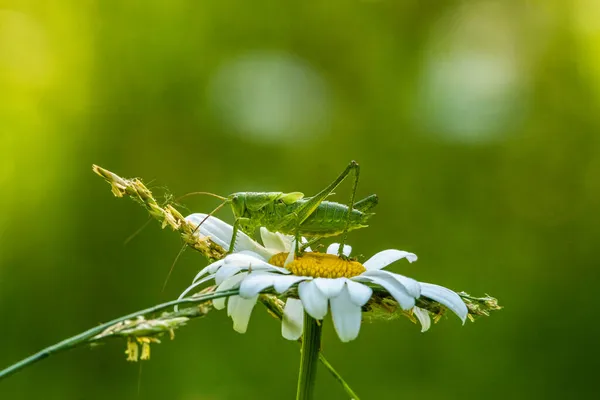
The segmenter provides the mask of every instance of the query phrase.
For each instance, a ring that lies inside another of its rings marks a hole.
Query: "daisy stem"
[[[296,400],[309,400],[313,398],[314,386],[321,344],[322,327],[319,322],[305,313],[304,320],[304,333],[302,342],[300,367],[297,390]]]
[[[350,386],[344,379],[335,369],[322,352],[319,352],[319,360],[323,365],[331,374],[342,386],[345,391],[348,395],[350,399],[355,400],[359,400],[358,395],[354,392]],[[283,319],[283,310],[282,306],[277,303],[277,301],[272,301],[275,297],[271,295],[262,295],[260,299],[263,305],[273,314],[279,319]],[[301,345],[302,339],[297,340]]]

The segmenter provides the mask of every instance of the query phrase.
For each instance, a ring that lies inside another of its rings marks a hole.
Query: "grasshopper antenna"
[[[191,192],[181,196],[174,201],[178,201],[187,197],[193,196],[196,195],[208,195],[225,201],[228,200],[226,197],[220,196],[216,194],[208,192]]]
[[[139,228],[132,234],[124,240],[123,245],[126,246],[138,235],[149,225],[152,220],[152,219],[150,216],[147,221]]]
[[[224,206],[228,203],[228,199],[224,199],[226,200],[218,206],[205,217],[195,228],[192,233],[192,234],[196,232],[200,227],[208,218],[212,216]]]
[[[188,245],[184,243],[184,244],[178,253],[172,264],[165,280],[163,286],[161,290],[161,295],[163,294],[166,288],[168,282],[176,264],[178,260]],[[197,232],[200,226],[210,217],[220,210],[224,206],[228,203],[228,199],[217,195],[213,195],[225,200],[214,209],[204,218],[202,220],[195,228],[192,232],[192,235]],[[198,193],[198,194],[202,193],[203,194],[206,192],[195,192],[194,194]],[[192,193],[188,194],[192,196]],[[185,195],[179,198],[187,196]]]
[[[187,197],[198,195],[208,195],[224,201],[207,215],[196,227],[193,231],[192,234],[196,232],[203,223],[211,216],[219,210],[226,204],[228,203],[229,199],[225,197],[209,192],[205,192],[199,191],[201,192],[191,192],[181,196],[174,200],[177,202]]]

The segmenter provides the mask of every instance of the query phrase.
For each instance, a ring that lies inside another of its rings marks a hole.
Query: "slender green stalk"
[[[319,355],[319,360],[342,386],[343,388],[350,397],[350,400],[360,400],[358,396],[343,378],[334,368],[328,361],[324,356],[322,352]]]
[[[304,322],[304,332],[302,344],[300,368],[298,382],[296,400],[311,400],[313,397],[314,387],[321,343],[322,327],[319,322],[305,313]]]
[[[189,297],[164,303],[139,311],[118,318],[90,329],[46,348],[0,371],[0,380],[1,380],[17,372],[22,369],[46,358],[53,354],[73,348],[80,344],[88,341],[95,336],[101,333],[106,329],[120,322],[140,316],[161,311],[179,304],[198,303],[202,303],[211,300],[238,294],[239,290],[231,290],[215,292],[200,296]]]
[[[214,292],[199,296],[198,295],[164,303],[117,318],[48,347],[0,371],[0,380],[5,378],[54,354],[81,346],[90,344],[116,335],[123,336],[133,331],[142,332],[151,321],[142,321],[146,326],[139,326],[136,320],[129,324],[121,325],[124,321],[159,312],[179,304],[199,304],[221,297],[239,294],[237,289],[228,291]],[[199,312],[196,306],[165,314],[153,322],[160,321],[165,322],[170,320],[174,322],[184,317],[191,319],[204,315],[207,311]],[[350,398],[358,400],[358,397],[340,375],[328,361],[323,354],[319,354],[319,360],[325,367],[340,383]],[[261,296],[262,303],[280,320],[283,316],[283,303],[270,294]],[[156,324],[158,328],[165,326]]]

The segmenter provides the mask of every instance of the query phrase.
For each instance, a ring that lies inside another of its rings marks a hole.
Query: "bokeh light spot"
[[[285,53],[253,52],[235,58],[224,63],[213,76],[209,88],[208,96],[215,113],[222,122],[233,132],[253,140],[264,142],[297,139],[299,135],[305,140],[323,132],[327,127],[330,116],[329,97],[326,84],[317,71],[301,59]]]
[[[425,131],[430,132],[447,141],[466,142],[489,142],[501,139],[504,133],[518,121],[524,98],[522,91],[522,72],[520,66],[519,54],[516,50],[518,38],[514,32],[511,14],[494,1],[484,4],[464,5],[447,18],[440,20],[432,35],[435,40],[430,43],[420,83],[416,113],[416,121]]]

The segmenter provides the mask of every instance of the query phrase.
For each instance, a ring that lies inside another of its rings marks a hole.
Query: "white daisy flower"
[[[382,269],[403,258],[412,263],[418,259],[415,254],[398,250],[385,250],[376,254],[364,263],[337,257],[339,244],[331,244],[325,253],[307,252],[294,259],[293,238],[261,228],[262,246],[242,233],[236,241],[234,253],[208,266],[197,274],[191,286],[186,289],[180,297],[184,297],[190,291],[208,280],[215,279],[218,291],[239,288],[241,295],[230,297],[227,306],[228,315],[232,317],[235,330],[242,333],[246,331],[251,312],[261,292],[270,287],[281,294],[296,286],[299,299],[289,297],[285,303],[281,334],[288,340],[296,340],[302,335],[304,311],[317,320],[323,320],[330,308],[335,329],[342,342],[351,341],[358,336],[362,319],[362,308],[369,300],[373,293],[372,285],[379,286],[389,293],[405,311],[411,310],[422,326],[422,331],[429,329],[431,323],[428,311],[415,306],[416,299],[422,296],[438,302],[454,312],[464,323],[468,313],[466,305],[456,293],[444,287],[414,280]],[[199,235],[210,236],[212,240],[227,248],[232,232],[231,226],[212,216],[199,229]],[[187,219],[198,224],[206,214],[193,214]],[[224,309],[226,300],[222,298],[212,302],[215,308]],[[344,255],[350,256],[351,246],[344,246]]]

